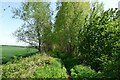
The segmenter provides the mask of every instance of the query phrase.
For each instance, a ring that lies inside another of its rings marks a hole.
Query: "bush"
[[[66,78],[67,77],[66,74],[66,70],[63,66],[63,68],[57,67],[53,65],[49,66],[45,66],[40,68],[36,70],[35,74],[35,78]]]
[[[105,77],[108,78],[112,78],[116,80],[119,80],[120,79],[119,74],[120,76],[120,60],[115,60],[115,58],[110,59],[112,60],[106,60],[105,62],[105,59],[103,63],[102,64],[103,68],[102,72],[103,72]]]
[[[66,72],[67,74],[65,67],[60,64],[58,60],[60,59],[54,59],[56,58],[52,59],[51,58],[52,64],[51,65],[47,65],[42,67],[40,67],[36,70],[34,75],[36,79],[37,78],[66,78],[67,77]]]
[[[114,55],[118,54],[120,53],[119,49],[120,51],[119,43],[120,45],[120,33],[119,20],[120,15],[118,15],[118,11],[116,8],[115,10],[112,8],[108,10],[104,11],[100,11],[102,12],[99,14],[96,13],[96,10],[99,10],[99,6],[98,8],[96,7],[92,12],[92,13],[89,18],[88,16],[87,19],[86,17],[84,28],[80,30],[79,37],[79,54],[76,56],[80,55],[79,60],[80,58],[80,61],[84,64],[90,65],[92,69],[95,69],[97,71],[102,71],[101,64],[103,63],[97,59],[103,56],[101,55],[104,55],[108,57],[108,59],[110,59],[114,57]]]
[[[97,72],[96,74],[95,70],[93,70],[89,67],[81,65],[77,65],[75,66],[70,70],[71,72],[71,76],[74,80],[74,78],[86,79],[91,78],[91,79],[96,77],[97,76]]]
[[[0,67],[2,67],[3,71],[2,72],[2,78],[60,78],[64,77],[65,79],[66,75],[66,71],[64,67],[64,65],[63,67],[59,59],[50,57],[44,54],[45,55],[37,54],[35,55],[34,55],[30,57],[25,58],[21,58],[18,60],[13,61],[15,62],[10,62],[1,66]]]

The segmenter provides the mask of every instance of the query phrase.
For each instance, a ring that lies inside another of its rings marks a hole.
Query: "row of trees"
[[[88,2],[78,3],[69,3],[71,2],[65,3],[58,3],[57,8],[58,13],[57,13],[55,21],[55,24],[52,24],[51,20],[52,18],[52,10],[50,10],[50,3],[40,2],[25,2],[27,3],[22,3],[22,4],[21,8],[17,9],[14,9],[13,14],[14,12],[14,18],[18,18],[24,21],[23,25],[17,30],[16,31],[14,34],[18,39],[18,40],[23,41],[26,43],[27,43],[36,48],[40,51],[44,50],[46,49],[51,50],[52,46],[56,47],[57,49],[62,51],[66,53],[72,53],[78,46],[78,33],[80,29],[83,25],[85,20],[84,20],[86,15],[87,15],[90,10],[90,5]],[[55,30],[52,30],[53,29]]]
[[[38,2],[25,2],[27,3],[22,3],[22,8],[20,9],[16,9],[14,12],[14,17],[21,18],[24,22],[23,26],[18,29],[15,33],[15,36],[20,40],[30,44],[31,45],[36,48],[40,51],[50,51],[55,50],[59,52],[64,52],[68,57],[72,55],[73,56],[81,63],[90,66],[97,71],[105,72],[104,73],[105,76],[119,78],[120,70],[119,71],[120,65],[119,66],[120,60],[120,27],[118,22],[119,20],[119,12],[116,7],[116,9],[111,9],[104,11],[103,8],[103,4],[98,4],[100,3],[96,2],[90,8],[90,3],[88,2],[72,2],[74,3],[68,2],[62,2],[57,5],[57,14],[55,18],[55,22],[53,25],[51,21],[52,13],[50,9],[50,3]],[[115,75],[112,74],[114,73]]]

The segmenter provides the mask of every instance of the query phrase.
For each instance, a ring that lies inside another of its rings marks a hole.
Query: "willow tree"
[[[62,2],[60,7],[59,8],[58,12],[56,16],[56,19],[54,28],[55,32],[54,30],[55,36],[55,41],[59,46],[59,50],[67,53],[73,53],[76,49],[77,51],[78,46],[77,48],[78,40],[78,36],[77,38],[79,31],[79,29],[82,28],[82,24],[83,26],[85,16],[87,15],[90,8],[90,6],[88,2],[72,2],[74,3],[68,2]]]
[[[29,44],[30,45],[36,48],[37,48],[40,52],[42,48],[43,50],[43,47],[47,46],[47,45],[49,41],[47,41],[49,37],[51,34],[51,27],[50,12],[49,3],[39,2],[25,2],[24,4],[23,2],[21,8],[15,9],[14,8],[13,14],[14,12],[14,16],[12,17],[17,18],[18,18],[22,20],[23,21],[23,25],[17,30],[16,31],[14,34],[18,39],[19,40]]]

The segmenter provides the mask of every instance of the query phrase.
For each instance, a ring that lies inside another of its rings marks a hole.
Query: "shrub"
[[[53,65],[49,66],[45,66],[37,69],[34,75],[35,75],[35,78],[66,78],[66,70],[63,66],[63,68],[57,67]]]
[[[91,78],[91,79],[96,77],[97,76],[97,72],[96,74],[95,70],[93,70],[89,67],[81,65],[77,65],[75,66],[70,70],[71,72],[71,76],[73,79],[76,78],[86,79]]]
[[[92,69],[95,69],[96,71],[100,71],[102,70],[100,65],[103,63],[96,59],[101,57],[101,55],[105,55],[108,56],[109,59],[113,57],[115,53],[116,54],[119,54],[120,47],[118,47],[120,43],[120,33],[119,20],[120,15],[118,15],[118,11],[120,11],[116,8],[115,10],[112,8],[108,10],[99,12],[99,14],[98,15],[97,10],[99,10],[99,7],[94,7],[93,11],[92,12],[89,17],[87,17],[85,21],[84,26],[80,31],[79,36],[79,52],[80,58],[79,56],[80,61],[84,64],[90,65]]]
[[[58,60],[60,59],[54,59],[56,58],[52,59],[51,58],[52,64],[50,65],[46,65],[42,67],[40,67],[36,70],[34,75],[36,79],[37,78],[66,78],[67,77],[66,72],[66,71],[65,67],[60,64]]]
[[[66,71],[64,67],[64,65],[63,67],[59,59],[50,57],[44,54],[45,55],[37,54],[35,55],[34,55],[30,57],[25,58],[21,58],[18,60],[16,60],[12,62],[10,62],[6,64],[2,65],[2,70],[3,68],[2,74],[2,78],[59,78],[66,77]]]
[[[108,78],[112,78],[116,80],[119,80],[120,79],[119,74],[120,76],[120,60],[115,60],[115,58],[110,59],[112,60],[106,60],[105,62],[105,59],[103,63],[102,64],[103,68],[102,72],[103,72],[105,77]]]

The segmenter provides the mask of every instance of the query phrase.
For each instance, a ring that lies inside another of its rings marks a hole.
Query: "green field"
[[[27,56],[35,53],[38,51],[35,49],[26,47],[18,46],[2,46],[1,49],[2,47],[1,51],[2,49],[2,62],[5,63],[3,62],[8,62],[10,60],[15,56],[17,57],[20,56]]]

